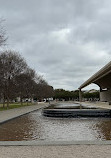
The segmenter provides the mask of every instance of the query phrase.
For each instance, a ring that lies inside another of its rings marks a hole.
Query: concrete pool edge
[[[0,125],[1,125],[7,122],[22,116],[28,114],[37,110],[39,110],[45,107],[49,106],[49,104],[35,104],[37,105],[32,105],[27,107],[26,105],[26,107],[22,107],[13,109],[10,109],[6,111],[1,111],[0,114],[1,116],[0,121]],[[20,110],[19,112],[17,111]],[[7,116],[8,114],[8,118]]]
[[[111,145],[111,141],[0,141],[0,146],[61,146],[76,145]]]

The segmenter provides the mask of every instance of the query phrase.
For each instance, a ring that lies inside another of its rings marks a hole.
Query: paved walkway
[[[0,111],[0,123],[2,123],[17,117],[20,116],[24,114],[26,114],[33,111],[44,107],[48,105],[47,103],[42,103],[38,104],[29,106],[22,107],[13,109],[2,111]]]
[[[83,105],[92,106],[105,109],[111,109],[111,104],[110,106],[108,102],[76,102],[74,103],[79,103]]]
[[[109,145],[104,145],[100,146],[96,145],[70,145],[68,146],[22,146],[4,147],[0,147],[0,158],[111,158],[111,146]]]

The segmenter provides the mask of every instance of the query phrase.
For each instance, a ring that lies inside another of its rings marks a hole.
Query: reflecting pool
[[[15,141],[30,140],[34,140],[39,141],[37,140],[56,141],[74,141],[93,140],[111,140],[111,118],[48,118],[43,116],[40,109],[37,111],[33,112],[10,121],[1,125],[0,126],[0,141]]]

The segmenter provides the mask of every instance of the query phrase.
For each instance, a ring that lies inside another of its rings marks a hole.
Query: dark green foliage
[[[83,94],[83,97],[87,99],[92,98],[92,99],[99,98],[99,91],[91,93],[87,93],[89,92]]]
[[[62,89],[55,89],[54,94],[55,94],[54,97],[56,99],[62,100],[63,99],[67,101],[70,100],[78,99],[79,97],[79,91],[78,90],[74,91],[69,91]]]
[[[63,99],[67,101],[70,100],[79,100],[79,90],[72,91],[68,91],[63,89],[55,89],[54,94],[54,98],[56,99],[63,100]],[[92,98],[90,99],[99,98],[99,91],[96,92],[91,93],[87,92],[82,92],[83,99],[84,98],[86,98],[86,100]]]

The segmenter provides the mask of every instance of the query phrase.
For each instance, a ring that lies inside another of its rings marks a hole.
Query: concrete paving
[[[33,111],[37,110],[46,106],[48,106],[48,104],[46,103],[39,103],[39,104],[28,106],[26,106],[18,108],[10,109],[11,110],[0,111],[0,124],[10,120],[12,119],[20,116],[28,113]]]
[[[108,102],[91,102],[85,101],[87,102],[74,102],[77,103],[82,104],[84,107],[84,105],[97,107],[97,108],[110,109],[111,109],[111,104],[110,106]]]
[[[0,146],[62,146],[77,145],[111,145],[111,141],[107,140],[109,141],[98,141],[100,140],[96,141],[52,141],[38,140],[35,140],[31,141],[0,141]]]
[[[104,146],[94,145],[70,145],[66,146],[23,146],[5,147],[0,147],[0,158],[111,158],[111,146],[109,145]]]

